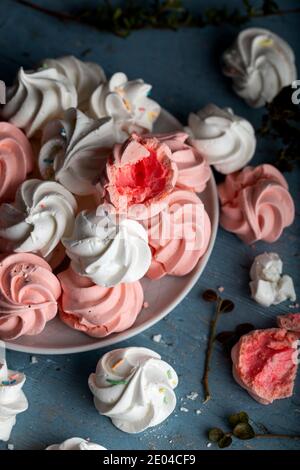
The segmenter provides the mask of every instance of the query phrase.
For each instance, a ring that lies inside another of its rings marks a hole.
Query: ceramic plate
[[[172,277],[168,276],[158,281],[142,280],[146,300],[150,306],[141,312],[133,326],[124,332],[113,334],[104,339],[91,338],[84,334],[71,329],[62,323],[58,317],[48,323],[43,332],[36,336],[27,336],[6,343],[9,349],[34,354],[67,354],[87,351],[113,345],[120,341],[126,340],[142,332],[159,321],[169,313],[180,303],[197,281],[202,273],[210,257],[215,241],[218,225],[219,214],[217,193],[215,181],[212,177],[205,191],[201,194],[201,198],[209,215],[212,225],[212,234],[209,246],[205,255],[190,274],[181,278]],[[168,132],[176,130],[183,130],[181,125],[169,112],[163,111],[155,126],[154,132]]]

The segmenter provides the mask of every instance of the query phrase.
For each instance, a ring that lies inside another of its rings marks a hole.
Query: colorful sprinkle
[[[127,385],[128,383],[128,381],[121,379],[123,380],[116,380],[110,379],[106,379],[107,382],[112,385]]]
[[[113,371],[114,370],[121,365],[124,361],[124,359],[121,359],[115,363],[112,367]]]

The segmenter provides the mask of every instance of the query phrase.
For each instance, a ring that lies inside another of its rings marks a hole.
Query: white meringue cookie
[[[72,261],[71,265],[75,272],[90,279],[96,284],[107,287],[111,287],[121,283],[127,283],[134,282],[143,277],[150,267],[151,261],[151,251],[148,245],[148,240],[147,233],[143,226],[138,222],[126,219],[116,223],[115,218],[105,210],[105,206],[99,206],[97,210],[90,212],[86,211],[80,212],[76,218],[74,231],[70,238],[64,238],[63,243],[66,248],[66,252]]]
[[[295,59],[293,51],[286,41],[274,33],[268,30],[260,28],[249,28],[240,32],[234,44],[224,53],[223,58],[224,63],[223,70],[224,74],[232,78],[234,91],[244,99],[251,107],[260,107],[271,101],[280,91],[284,87],[292,83],[296,78],[297,74],[295,64]]]
[[[251,160],[254,154],[256,146],[255,132],[250,122],[245,119],[235,115],[230,108],[226,108],[222,109],[213,104],[209,104],[196,114],[190,113],[188,123],[193,146],[200,152],[203,157],[221,173],[228,174],[241,169]]]
[[[75,57],[70,55],[71,56],[66,56],[55,59],[45,59],[42,63],[42,68],[52,68],[56,69],[58,73],[64,75],[74,86],[77,92],[78,100],[78,108],[84,110],[85,110],[91,95],[100,84],[106,81],[106,77],[104,71],[98,64],[91,62],[85,62],[80,60]]]
[[[0,207],[0,236],[2,239],[2,248],[6,249],[3,251],[28,252],[36,253],[44,257],[48,257],[64,236],[68,236],[72,233],[74,222],[74,215],[77,208],[76,200],[70,192],[57,182],[51,182],[41,181],[37,179],[32,179],[24,182],[19,188],[16,194],[16,198],[14,204],[2,204]]]
[[[124,142],[132,132],[142,133],[143,132],[151,132],[155,121],[158,117],[160,113],[160,106],[154,101],[148,98],[150,92],[152,87],[140,79],[129,82],[127,76],[123,73],[115,73],[108,82],[99,86],[94,92],[91,97],[89,107],[89,112],[92,117],[100,118],[107,116],[112,117],[116,126],[116,138],[119,143]]]
[[[3,107],[1,113],[2,119],[9,121],[18,127],[24,130],[28,137],[33,137],[49,120],[61,116],[64,110],[77,106],[77,93],[74,85],[61,74],[53,68],[45,69],[40,69],[36,71],[25,71],[21,68],[18,74],[17,80],[14,86],[10,87],[7,92],[7,102]]]
[[[61,451],[68,450],[74,451],[83,450],[107,450],[105,447],[77,437],[73,437],[68,439],[60,444],[55,444],[47,447],[46,450],[57,450]]]
[[[44,127],[42,138],[42,144],[39,156],[39,167],[41,174],[45,179],[53,177],[71,192],[78,195],[88,195],[95,193],[95,186],[105,168],[107,158],[111,151],[112,147],[115,142],[114,138],[113,123],[110,118],[105,118],[96,120],[89,118],[81,111],[71,108],[65,112],[63,118],[51,121]]]
[[[7,369],[7,365],[5,359],[1,358],[0,365],[0,441],[8,441],[13,427],[16,423],[16,418],[17,414],[26,411],[28,407],[28,401],[22,389],[26,379],[25,374]],[[0,347],[2,348],[3,341],[1,342]]]
[[[178,384],[178,378],[174,369],[161,359],[160,355],[149,349],[137,347],[131,347],[122,349],[117,349],[105,354],[98,362],[96,372],[91,374],[89,378],[89,387],[94,396],[95,407],[101,415],[110,417],[114,425],[122,431],[130,433],[137,433],[161,423],[172,413],[176,405],[176,396],[173,390]]]
[[[272,305],[276,305],[287,300],[296,301],[296,296],[293,281],[291,277],[287,275],[282,275],[283,263],[277,253],[263,253],[255,258],[250,271],[250,279],[251,277],[250,287],[252,298],[258,303],[264,306],[268,307]]]

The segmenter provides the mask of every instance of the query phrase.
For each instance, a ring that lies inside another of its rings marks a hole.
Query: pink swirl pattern
[[[202,202],[196,194],[190,191],[176,189],[170,195],[166,197],[166,208],[156,216],[144,222],[144,226],[148,229],[149,244],[152,250],[152,262],[147,275],[150,279],[159,279],[166,275],[183,276],[191,272],[207,249],[211,235],[211,225],[210,220]]]
[[[171,159],[177,165],[178,171],[178,176],[176,184],[176,187],[200,193],[205,190],[207,183],[211,176],[211,171],[207,162],[197,149],[187,143],[188,134],[181,132],[175,132],[168,134],[158,134],[154,136],[162,143],[167,145],[170,149],[172,153]]]
[[[295,216],[295,209],[293,200],[288,190],[288,185],[282,174],[274,167],[268,164],[264,164],[254,168],[249,166],[240,171],[228,175],[223,183],[219,185],[218,189],[221,206],[220,224],[225,229],[236,234],[247,244],[251,244],[259,240],[263,240],[271,243],[277,240],[281,235],[285,227],[291,225]]]
[[[0,122],[0,203],[13,200],[18,186],[25,180],[28,173],[32,171],[33,167],[33,151],[30,143],[23,132],[12,124],[4,122]]]
[[[47,322],[56,316],[58,308],[57,301],[61,294],[61,290],[59,282],[46,261],[36,255],[27,253],[11,254],[0,261],[0,289],[1,293],[0,302],[0,339],[7,340],[15,339],[23,335],[36,335],[42,332]]]
[[[107,288],[96,285],[87,278],[77,274],[70,268],[58,275],[61,282],[63,293],[61,301],[60,314],[61,320],[73,329],[81,331],[92,337],[104,337],[112,333],[124,331],[130,327],[135,321],[142,308],[144,298],[142,286],[138,281],[126,284],[119,284],[115,287]]]

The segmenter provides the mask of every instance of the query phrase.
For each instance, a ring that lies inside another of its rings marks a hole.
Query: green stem
[[[216,333],[216,329],[217,325],[221,312],[220,307],[221,307],[222,299],[218,297],[216,310],[214,318],[210,321],[210,328],[209,339],[206,353],[205,362],[204,372],[202,382],[204,389],[204,403],[207,403],[211,398],[210,390],[209,385],[209,379],[210,365]]]

